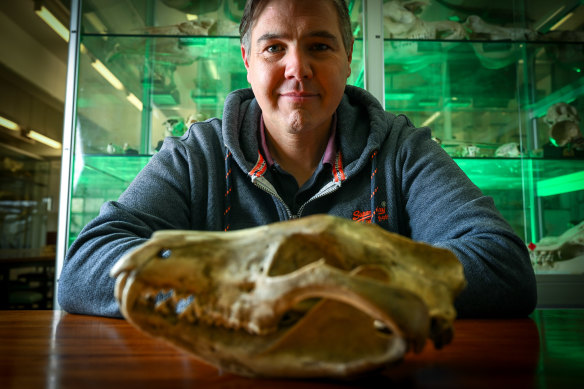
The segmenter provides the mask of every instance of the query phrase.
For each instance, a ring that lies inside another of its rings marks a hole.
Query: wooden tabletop
[[[61,311],[0,311],[0,388],[7,388],[142,388],[278,388],[398,388],[402,387],[457,388],[579,388],[584,380],[584,310],[538,310],[527,319],[499,320],[456,320],[454,341],[441,350],[434,350],[430,344],[419,354],[408,354],[402,363],[382,373],[352,381],[308,381],[251,379],[225,374],[162,342],[146,336],[123,320],[68,314]]]

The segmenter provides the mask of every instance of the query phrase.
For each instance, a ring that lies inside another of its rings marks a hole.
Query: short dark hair
[[[251,31],[258,17],[270,0],[247,0],[239,27],[240,37],[240,42],[248,53],[251,46]],[[353,40],[350,17],[345,0],[331,0],[337,12],[339,25],[342,38],[347,55],[352,45]],[[313,0],[316,1],[323,1],[321,0]]]

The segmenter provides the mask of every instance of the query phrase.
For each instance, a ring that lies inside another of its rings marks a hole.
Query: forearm
[[[119,203],[108,203],[103,206],[101,214],[86,226],[68,251],[63,266],[58,283],[58,300],[61,308],[71,313],[90,314],[104,316],[121,316],[114,296],[114,290],[115,280],[110,277],[110,270],[121,256],[150,237],[153,231],[152,227],[128,213]]]
[[[459,317],[524,317],[531,313],[535,307],[537,301],[535,276],[524,244],[518,239],[504,236],[505,234],[498,233],[459,239],[443,242],[437,245],[452,250],[463,265],[467,286],[457,298],[455,302],[455,306]]]
[[[114,293],[115,280],[110,277],[110,270],[117,261],[131,249],[149,239],[154,231],[166,229],[191,229],[191,199],[189,195],[189,181],[180,152],[166,148],[156,155],[120,197],[119,202],[108,202],[103,205],[97,218],[91,221],[82,231],[67,253],[59,279],[58,292],[58,300],[61,307],[68,312],[109,316],[120,316]]]
[[[423,138],[419,147],[411,147],[405,164],[409,169],[404,176],[404,191],[407,200],[406,211],[412,239],[449,249],[455,253],[463,266],[468,285],[456,300],[459,316],[525,316],[533,310],[536,302],[536,288],[535,277],[525,245],[499,213],[490,197],[485,196],[464,174],[456,164],[438,146]]]
[[[113,240],[109,237],[102,237],[83,242],[83,247],[72,247],[65,260],[58,282],[58,299],[60,307],[66,311],[72,313],[117,317],[121,316],[114,295],[115,280],[109,276],[111,268],[124,253],[144,241],[138,238],[119,240]],[[108,240],[107,244],[102,242]]]
[[[431,244],[449,249],[454,252],[462,264],[467,282],[467,286],[456,300],[456,307],[460,316],[482,316],[486,317],[505,316],[525,316],[533,311],[536,301],[536,290],[535,277],[525,245],[495,208],[490,198],[480,195],[472,200],[455,199],[434,205],[420,204],[414,207],[418,211],[411,211],[412,217],[411,223],[415,240],[425,241]]]

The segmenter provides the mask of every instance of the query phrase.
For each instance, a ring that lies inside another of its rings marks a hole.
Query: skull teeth
[[[199,316],[197,313],[199,310],[194,296],[187,294],[183,294],[177,293],[173,290],[156,290],[152,289],[143,292],[139,303],[148,310],[153,311],[162,316],[167,317],[177,317],[192,323],[196,322]]]
[[[141,297],[139,303],[148,310],[167,318],[175,318],[193,324],[199,321],[211,326],[220,327],[235,330],[241,329],[241,325],[239,321],[234,319],[228,320],[229,315],[208,305],[202,306],[195,296],[188,294],[178,293],[174,290],[170,289],[154,290],[156,289],[150,289],[141,293]]]
[[[155,307],[155,311],[165,316],[169,316],[175,309],[176,308],[174,303],[171,299],[167,299],[156,304]]]

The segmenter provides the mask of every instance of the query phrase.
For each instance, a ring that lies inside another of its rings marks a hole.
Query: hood
[[[362,168],[368,161],[374,151],[378,149],[389,133],[390,123],[393,117],[385,112],[377,100],[368,92],[360,88],[348,85],[345,89],[345,93],[337,109],[338,121],[337,131],[339,142],[339,148],[342,153],[345,173],[348,177]],[[232,91],[225,100],[222,124],[222,135],[226,146],[230,151],[236,164],[246,172],[251,171],[257,163],[259,146],[257,132],[261,115],[261,110],[251,88]]]

